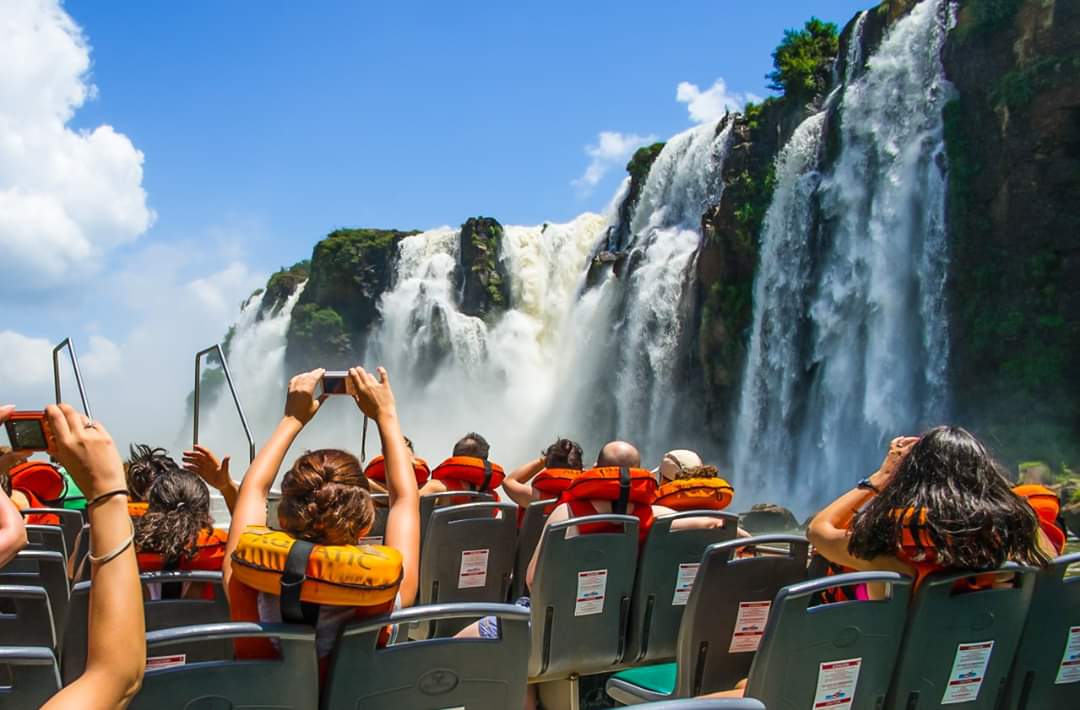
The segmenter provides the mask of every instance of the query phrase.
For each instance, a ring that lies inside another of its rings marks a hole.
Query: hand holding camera
[[[90,422],[88,418],[67,404],[48,406],[45,411],[46,426],[54,446],[50,451],[71,476],[90,501],[106,492],[126,489],[122,460],[109,434],[100,422]]]

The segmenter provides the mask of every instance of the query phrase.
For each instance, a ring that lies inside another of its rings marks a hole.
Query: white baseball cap
[[[680,472],[688,469],[702,466],[703,462],[698,454],[690,450],[680,449],[669,451],[664,455],[659,465],[651,470],[654,475],[659,474],[662,479],[672,479]]]

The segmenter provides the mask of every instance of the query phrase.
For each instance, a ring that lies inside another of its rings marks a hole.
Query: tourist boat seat
[[[197,698],[200,707],[231,708],[270,707],[280,710],[312,710],[319,692],[314,628],[301,625],[260,624],[249,622],[224,623],[190,626],[147,632],[147,656],[154,657],[172,655],[176,649],[218,641],[228,641],[240,638],[267,638],[275,641],[280,654],[278,658],[210,661],[167,668],[148,669],[144,676],[141,689],[129,706],[132,710],[155,710],[168,707],[186,707]]]
[[[43,587],[30,585],[0,584],[0,604],[4,609],[4,613],[0,614],[0,647],[18,647],[27,646],[42,647],[52,650],[57,649],[57,637],[48,593]]]
[[[70,592],[65,558],[61,553],[53,551],[25,550],[20,552],[0,570],[0,585],[30,586],[43,588],[47,593],[53,624],[54,640],[62,639],[68,611]],[[30,645],[16,638],[0,637],[0,645]]]
[[[62,528],[58,526],[50,525],[26,524],[25,528],[27,539],[27,543],[23,550],[51,551],[59,553],[67,560],[67,550]]]
[[[422,551],[429,521],[433,510],[438,506],[443,506],[453,501],[457,504],[467,504],[477,502],[496,501],[493,492],[463,491],[450,491],[434,494],[427,494],[420,496],[420,514],[421,532],[420,543]]]
[[[1012,665],[1024,626],[1037,576],[1034,569],[1009,563],[991,574],[1003,581],[1012,581],[1009,586],[1002,588],[988,586],[972,591],[956,591],[957,583],[971,577],[970,572],[940,572],[932,574],[922,581],[916,594],[898,662],[894,681],[884,707],[890,709],[949,707],[942,703],[959,654],[971,657],[978,649],[961,649],[972,644],[993,643],[975,699],[963,702],[964,710],[990,710],[995,709]]]
[[[694,510],[658,517],[654,521],[638,561],[627,644],[627,652],[624,661],[631,664],[648,663],[674,658],[678,631],[688,599],[687,591],[676,589],[681,582],[692,581],[705,550],[711,545],[732,540],[737,536],[738,515],[708,510]],[[677,520],[698,517],[714,518],[723,522],[722,526],[710,528],[691,528],[672,531],[671,526]]]
[[[5,684],[0,686],[0,706],[8,710],[37,710],[53,695],[60,689],[60,679],[55,657],[49,648],[22,646],[0,646],[0,676],[5,678]]]
[[[734,634],[741,610],[745,610],[743,624],[753,620],[747,615],[773,601],[782,588],[805,580],[808,542],[804,537],[789,535],[765,535],[713,544],[704,551],[677,633],[676,662],[642,666],[617,673],[607,684],[608,695],[625,704],[637,704],[669,698],[689,697],[732,688],[748,675],[754,657],[752,636],[742,636],[743,643],[732,652]],[[737,557],[740,550],[754,546],[787,547],[787,554],[768,554],[755,557]]]
[[[533,501],[524,511],[518,531],[514,565],[510,591],[508,600],[512,602],[529,592],[526,586],[526,577],[528,566],[540,539],[546,520],[557,504],[556,500],[548,500]]]
[[[506,599],[513,567],[518,507],[511,503],[481,502],[437,508],[432,512],[420,559],[419,603],[424,605],[475,602],[500,603]],[[412,627],[411,638],[418,639],[453,635],[466,625],[459,617],[432,618],[430,623]]]
[[[59,521],[59,526],[63,531],[66,552],[75,550],[77,537],[86,523],[82,511],[59,508],[29,508],[21,511],[24,517],[31,515],[54,515]]]
[[[352,623],[343,630],[331,657],[328,677],[321,704],[323,710],[401,710],[405,708],[521,708],[524,703],[530,638],[528,610],[513,605],[465,603],[422,606],[396,611],[392,615]],[[497,617],[501,636],[495,639],[436,638],[386,646],[379,645],[380,632],[388,624],[447,627],[462,626],[483,616]]]

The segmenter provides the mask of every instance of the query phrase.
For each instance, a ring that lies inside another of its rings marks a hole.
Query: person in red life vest
[[[813,517],[807,536],[818,554],[844,569],[894,571],[914,577],[916,586],[932,572],[952,569],[995,570],[1008,560],[1043,567],[1052,555],[1043,544],[1035,512],[1012,491],[1002,468],[974,436],[960,427],[940,426],[919,437],[894,438],[879,469]],[[867,599],[883,599],[886,591],[884,584],[870,584],[864,589]],[[741,688],[705,696],[718,698],[742,696]],[[975,576],[971,586],[981,586]]]
[[[474,491],[491,492],[497,501],[499,497],[496,490],[504,481],[504,472],[501,466],[489,460],[490,447],[486,439],[478,433],[470,432],[460,439],[454,446],[451,458],[444,461],[432,471],[432,477],[420,490],[420,495],[425,495],[456,491]],[[462,497],[439,502],[444,505],[470,502],[468,498]]]
[[[1026,484],[1013,487],[1013,492],[1026,501],[1035,512],[1038,518],[1041,531],[1057,555],[1063,554],[1067,538],[1066,527],[1061,517],[1061,501],[1057,494],[1045,486],[1034,484]]]
[[[239,491],[239,486],[231,477],[229,471],[230,456],[226,456],[219,460],[210,449],[201,445],[194,445],[193,449],[184,452],[182,458],[184,469],[195,474],[222,495],[227,509],[231,514],[235,507]]]
[[[228,533],[214,528],[209,508],[210,500],[206,485],[194,474],[187,470],[179,469],[155,480],[148,492],[148,507],[145,514],[134,519],[135,535],[134,539],[140,571],[187,570],[221,571]],[[212,589],[184,589],[183,596],[212,598]],[[155,585],[150,591],[152,598],[160,598],[162,591]]]
[[[372,491],[378,493],[386,493],[386,467],[385,458],[381,455],[377,455],[368,462],[364,472]],[[403,440],[409,452],[417,486],[421,487],[429,481],[431,472],[426,461],[416,456],[413,443],[408,437],[403,436]]]
[[[9,447],[6,454],[0,456],[0,568],[4,565],[26,546],[27,540],[24,520],[19,510],[9,497],[11,493],[10,482],[7,478],[7,468],[25,459],[23,452],[12,452]],[[11,405],[2,405],[0,409],[0,424],[16,409]]]
[[[583,469],[583,450],[579,444],[569,439],[560,438],[541,453],[540,457],[517,468],[503,480],[503,487],[509,497],[523,509],[536,500],[558,499]]]
[[[64,479],[61,473],[50,463],[38,460],[27,460],[23,457],[21,462],[13,466],[4,474],[6,481],[5,486],[9,490],[12,501],[20,511],[52,507],[55,500],[62,494],[64,487]],[[46,513],[25,515],[27,524],[59,525],[60,521],[57,515]]]
[[[357,457],[337,449],[314,450],[299,457],[282,478],[277,532],[266,528],[267,496],[293,441],[319,410],[327,395],[315,396],[325,370],[320,369],[294,376],[289,383],[284,415],[268,442],[263,446],[242,481],[230,527],[223,570],[232,619],[240,621],[307,623],[316,628],[316,648],[323,671],[340,628],[351,620],[386,614],[396,606],[410,606],[415,600],[419,578],[419,497],[409,457],[399,426],[395,401],[386,370],[379,368],[378,380],[360,367],[349,370],[354,400],[363,413],[377,424],[384,453],[390,502],[385,534],[386,546],[356,545],[374,522],[374,506]],[[263,639],[237,641],[236,656],[245,658],[276,656],[273,646]],[[302,584],[283,585],[287,576],[302,579]]]
[[[129,448],[129,459],[124,469],[129,491],[128,501],[129,513],[133,518],[145,514],[147,507],[147,494],[155,479],[180,468],[176,461],[170,457],[166,449],[134,444]]]

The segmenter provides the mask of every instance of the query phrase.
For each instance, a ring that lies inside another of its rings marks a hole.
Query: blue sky
[[[667,137],[690,126],[686,106],[675,101],[676,85],[687,80],[705,89],[721,76],[731,91],[765,95],[771,52],[787,27],[799,26],[812,13],[842,25],[866,2],[847,0],[736,2],[616,3],[612,2],[454,3],[103,3],[81,0],[65,5],[92,45],[92,77],[100,93],[76,115],[75,126],[115,125],[146,155],[144,185],[159,219],[147,237],[160,240],[240,223],[258,229],[257,265],[265,269],[306,257],[318,236],[339,225],[420,228],[459,223],[472,214],[490,214],[509,224],[565,220],[586,209],[601,209],[615,189],[622,170],[614,170],[586,197],[569,184],[588,164],[583,149],[603,130]]]
[[[175,424],[190,382],[192,353],[218,340],[237,316],[239,303],[275,269],[307,257],[319,237],[340,226],[423,228],[459,224],[470,215],[492,215],[508,225],[558,222],[607,205],[622,177],[626,160],[640,141],[669,137],[753,95],[765,96],[772,51],[787,28],[801,26],[812,13],[843,26],[864,4],[857,0],[637,3],[594,2],[390,4],[262,2],[109,3],[86,0],[22,0],[0,4],[0,261],[6,268],[0,283],[0,401],[36,409],[51,397],[50,346],[70,335],[79,347],[92,401],[133,440],[154,440]]]

